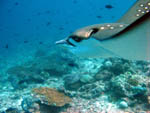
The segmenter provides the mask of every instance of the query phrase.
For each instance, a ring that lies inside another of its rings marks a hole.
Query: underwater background
[[[118,20],[137,0],[60,0],[7,0],[0,0],[0,93],[0,113],[129,113],[133,112],[138,113],[150,113],[150,62],[142,61],[130,61],[125,59],[115,58],[101,59],[103,58],[81,58],[74,54],[73,49],[64,45],[55,45],[55,42],[64,38],[77,29],[88,25],[102,23],[112,23]]]

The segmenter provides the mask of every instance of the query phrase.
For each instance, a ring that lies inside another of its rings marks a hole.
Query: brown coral
[[[40,87],[42,88],[37,88],[33,89],[33,92],[37,94],[37,95],[44,96],[47,101],[48,101],[48,105],[52,105],[60,107],[65,105],[66,104],[70,103],[72,101],[70,97],[66,96],[62,93],[58,92],[56,89],[44,87]]]

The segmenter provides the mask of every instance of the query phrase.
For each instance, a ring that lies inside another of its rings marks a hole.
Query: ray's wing
[[[130,8],[128,12],[120,19],[116,22],[122,23],[126,23],[128,26],[120,32],[118,32],[115,36],[111,37],[107,37],[102,40],[101,35],[105,32],[100,32],[100,33],[95,35],[94,38],[101,41],[101,43],[99,46],[111,51],[118,56],[128,59],[135,60],[150,60],[150,12],[149,14],[150,8],[150,0],[138,0],[132,8]],[[99,49],[95,49],[95,52],[97,53],[97,57],[100,51],[96,51]],[[90,57],[94,57],[94,53],[93,55],[92,53]],[[103,54],[103,57],[107,58],[108,56],[105,57]],[[112,31],[108,31],[113,33],[113,29]],[[111,53],[110,56],[108,57],[111,57]],[[104,40],[107,39],[109,40]]]
[[[112,36],[119,34],[121,33],[119,32],[123,33],[123,31],[125,31],[129,30],[128,27],[129,27],[133,24],[137,21],[145,15],[150,12],[150,0],[137,0],[137,2],[122,16],[116,23],[106,24],[98,24],[94,26],[93,27],[93,28],[96,27],[94,28],[99,28],[99,31],[92,35],[92,37],[94,37],[96,39],[101,41],[102,40],[113,38]],[[106,29],[100,29],[104,27]],[[88,26],[88,27],[92,27],[92,26]]]
[[[150,0],[138,0],[132,8],[130,8],[128,12],[120,19],[116,22],[123,22],[129,24],[128,28],[127,28],[121,33],[114,38],[111,39],[106,41],[102,42],[103,47],[104,47],[124,58],[128,59],[137,60],[150,60],[150,12],[149,14],[150,8]]]
[[[150,9],[150,0],[137,0],[137,2],[127,11],[128,12],[124,14],[117,22],[118,23],[125,23],[130,25],[131,24],[139,19],[147,13],[149,13]]]
[[[91,38],[91,39],[82,42],[74,49],[76,54],[81,57],[99,58],[118,57],[123,58],[131,60],[150,60],[150,15],[148,14],[147,14],[137,22],[128,28],[127,31],[122,31],[124,32],[117,35],[113,38],[106,40],[98,41]]]
[[[139,19],[141,20],[135,23],[137,24],[132,25],[132,26],[122,33],[109,40],[105,40],[101,42],[101,46],[117,54],[117,55],[126,59],[135,60],[150,60],[150,15],[148,14],[144,16],[143,19]]]

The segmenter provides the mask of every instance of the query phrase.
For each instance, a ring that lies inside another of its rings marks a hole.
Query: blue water
[[[72,32],[76,29],[87,25],[101,23],[105,23],[114,22],[126,12],[136,0],[131,1],[129,0],[102,0],[104,1],[98,0],[81,0],[83,1],[75,0],[54,0],[56,1],[47,0],[43,1],[39,0],[23,0],[19,1],[15,0],[14,1],[10,0],[0,0],[0,40],[1,38],[0,45],[0,56],[5,58],[10,57],[18,57],[15,55],[22,55],[27,56],[33,52],[37,48],[53,46],[55,41],[62,39],[68,36]],[[104,7],[108,4],[114,7],[110,9]],[[42,44],[38,44],[41,42]],[[8,50],[7,47],[5,47],[8,46]]]

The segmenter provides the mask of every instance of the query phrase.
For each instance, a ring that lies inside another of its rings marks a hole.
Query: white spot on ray
[[[145,5],[141,4],[139,5],[142,7]]]
[[[104,27],[99,28],[102,30],[103,30],[106,28]]]
[[[110,27],[112,25],[108,24],[107,27]]]
[[[114,29],[114,27],[110,27],[110,29]]]
[[[148,7],[143,8],[146,9],[148,9]]]
[[[124,27],[124,25],[120,25],[120,27]]]

